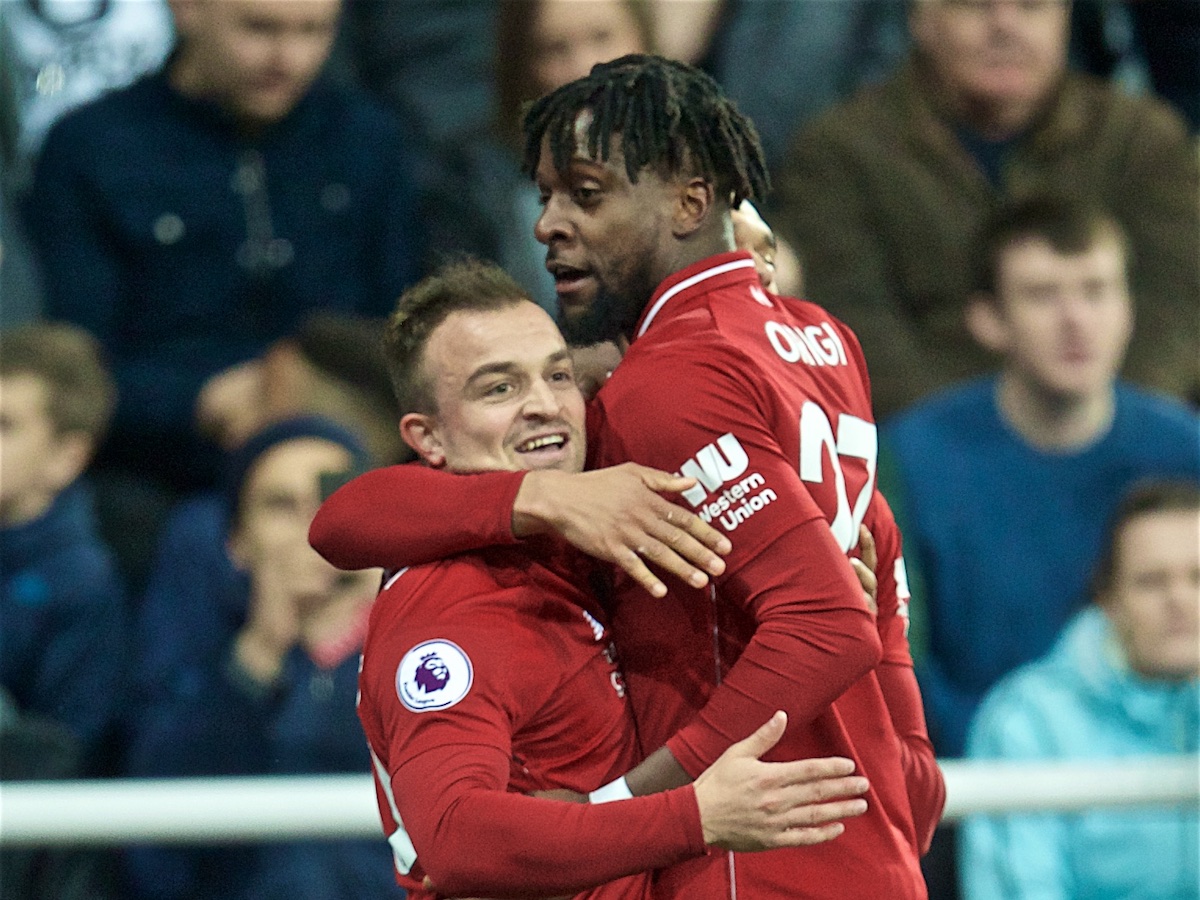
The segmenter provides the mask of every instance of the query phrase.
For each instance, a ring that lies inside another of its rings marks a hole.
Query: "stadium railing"
[[[361,837],[381,835],[371,776],[343,776],[81,781],[0,783],[0,846],[117,845],[136,843],[191,843]],[[999,813],[1038,810],[1076,811],[1087,808],[1168,805],[1200,806],[1200,756],[1175,756],[1065,763],[1005,763],[947,760],[940,763],[947,783],[946,822],[974,813]]]

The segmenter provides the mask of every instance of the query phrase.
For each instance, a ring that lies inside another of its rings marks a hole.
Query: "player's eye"
[[[573,190],[572,195],[575,202],[581,205],[591,205],[598,201],[601,191],[597,188],[585,185],[578,185]]]

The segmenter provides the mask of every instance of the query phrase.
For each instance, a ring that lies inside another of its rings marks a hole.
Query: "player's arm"
[[[578,892],[611,880],[703,855],[709,846],[746,851],[810,845],[830,840],[845,830],[840,820],[862,814],[867,804],[857,796],[867,790],[867,779],[852,775],[853,762],[842,758],[766,764],[758,760],[782,736],[787,720],[779,713],[743,741],[737,742],[692,784],[669,792],[601,804],[567,803],[505,792],[508,762],[504,755],[479,746],[427,751],[409,760],[392,775],[391,786],[422,872],[439,892],[450,895],[485,894],[496,897]]]
[[[744,371],[753,363],[735,359],[728,366],[682,358],[662,364],[664,383],[651,393],[622,395],[619,409],[606,409],[610,424],[630,455],[650,466],[683,471],[710,463],[709,483],[691,493],[689,502],[712,513],[712,521],[736,536],[725,574],[716,581],[717,601],[739,608],[754,619],[755,632],[735,664],[728,670],[702,710],[667,743],[667,748],[689,774],[698,774],[749,724],[765,719],[778,704],[794,723],[809,723],[827,710],[830,703],[879,662],[881,647],[874,620],[862,601],[862,590],[845,555],[798,472],[799,460],[789,458],[772,432],[763,410],[771,403],[731,372]],[[713,602],[698,592],[685,600],[699,604]],[[675,398],[669,406],[659,402],[664,395]]]
[[[666,747],[660,747],[623,777],[624,785],[633,795],[638,796],[683,785],[692,779]],[[863,591],[863,601],[866,607],[873,615],[877,613],[878,580],[876,576],[876,553],[874,540],[868,529],[864,525],[860,530],[860,556],[850,559]]]
[[[690,584],[703,584],[724,569],[719,553],[728,552],[729,542],[697,516],[663,499],[658,492],[676,492],[691,487],[695,481],[629,464],[586,473],[534,472],[492,472],[462,476],[414,464],[371,470],[339,488],[321,506],[309,530],[310,543],[327,561],[341,569],[391,568],[428,562],[482,547],[512,543],[537,533],[557,532],[586,553],[617,565],[658,597],[667,591],[659,577],[647,567],[647,561]]]
[[[878,625],[883,646],[883,658],[875,672],[896,733],[899,739],[907,793],[921,853],[927,852],[943,810],[946,797],[945,783],[927,732],[923,704],[915,676],[907,638],[907,606],[909,595],[903,560],[901,534],[890,508],[882,494],[876,491],[868,518],[873,534],[879,534],[874,549],[877,556],[878,608]]]

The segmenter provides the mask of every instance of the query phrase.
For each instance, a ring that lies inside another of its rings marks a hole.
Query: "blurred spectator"
[[[450,169],[433,185],[428,218],[433,234],[431,241],[444,255],[463,253],[500,264],[551,316],[558,312],[553,280],[545,269],[545,249],[534,237],[533,226],[541,210],[536,186],[520,167],[520,121],[522,105],[585,73],[597,62],[650,49],[653,38],[649,4],[640,0],[491,0],[495,15],[494,28],[495,110],[488,133],[445,150],[443,159]],[[403,15],[402,5],[394,8],[393,16]]]
[[[382,353],[380,324],[372,320],[317,314],[306,321],[297,334],[274,343],[257,363],[261,370],[261,400],[255,404],[264,413],[256,428],[261,430],[288,420],[315,416],[338,423],[362,441],[372,462],[383,464],[408,461],[413,455],[402,451],[394,413],[395,401]],[[200,611],[186,610],[185,625],[191,615],[214,616],[211,627],[203,629],[218,648],[231,628],[245,617],[245,587],[224,546],[228,525],[227,502],[220,489],[191,495],[171,509],[156,540],[155,561],[139,611],[139,663],[143,694],[178,669],[186,645],[193,652],[205,645],[201,635],[186,635],[183,646],[159,638],[177,627],[181,597],[204,598]]]
[[[1189,0],[1074,0],[1072,7],[1072,61],[1085,70],[1117,81],[1133,92],[1151,90],[1174,105],[1187,120],[1193,135],[1200,133],[1200,3]]]
[[[175,491],[210,485],[216,475],[218,449],[200,438],[196,423],[217,442],[235,442],[258,385],[237,365],[260,354],[270,342],[294,331],[305,314],[314,309],[382,316],[405,284],[417,277],[423,232],[414,218],[408,158],[398,123],[365,94],[319,77],[333,39],[340,7],[338,0],[180,0],[172,3],[180,41],[163,70],[69,114],[52,129],[38,163],[27,219],[44,268],[49,311],[93,329],[111,354],[122,397],[111,438],[100,457],[104,472],[157,477]]]
[[[807,122],[864,86],[882,81],[901,63],[909,42],[904,23],[903,4],[887,0],[720,0],[711,33],[695,59],[690,59],[716,77],[741,111],[755,121],[771,171],[776,171],[792,138]],[[656,13],[661,21],[659,33],[663,50],[669,52],[667,31],[693,36],[697,2],[655,0]]]
[[[162,684],[176,677],[186,655],[198,666],[220,651],[227,636],[245,618],[246,588],[226,549],[229,503],[221,489],[191,495],[172,509],[158,537],[153,572],[139,610],[139,660],[141,703]],[[400,435],[395,423],[395,400],[382,351],[380,322],[318,314],[310,318],[295,335],[276,342],[260,360],[263,416],[256,430],[268,429],[283,422],[313,418],[336,423],[363,443],[373,464],[404,462],[413,456],[400,450]],[[186,633],[179,641],[161,639],[181,626]],[[211,619],[207,626],[195,630],[192,623],[198,615]],[[184,597],[197,606],[181,607]]]
[[[33,160],[50,126],[64,113],[114,88],[122,87],[164,62],[173,41],[173,28],[166,0],[4,0],[0,17],[0,197],[4,206],[0,218],[0,241],[4,246],[4,261],[0,268],[0,327],[10,327],[37,319],[43,308],[40,280],[24,230],[15,212],[15,203],[29,188]]]
[[[1046,652],[1085,597],[1087,579],[1098,556],[1105,522],[1124,489],[1137,478],[1159,475],[1200,480],[1200,420],[1185,406],[1117,379],[1132,327],[1125,240],[1113,218],[1076,201],[1045,197],[1003,205],[987,225],[975,251],[980,281],[966,313],[973,334],[1001,359],[999,373],[945,389],[880,424],[880,484],[903,524],[913,597],[910,608],[916,663],[931,737],[940,757],[961,756],[968,724],[984,692],[1009,670]],[[932,898],[950,898],[956,889],[953,828],[942,827],[924,864]]]
[[[885,443],[894,452],[903,497],[906,547],[921,573],[927,594],[912,603],[913,618],[926,618],[929,655],[916,662],[932,739],[940,755],[960,756],[969,720],[984,692],[1004,673],[1045,653],[1084,599],[1110,514],[1129,483],[1152,475],[1200,480],[1200,417],[1174,400],[1142,391],[1116,378],[1132,327],[1132,306],[1126,281],[1124,240],[1114,218],[1075,201],[1046,197],[1014,203],[997,211],[979,242],[980,292],[971,299],[967,316],[973,335],[1001,357],[1000,372],[938,393],[880,426]]]
[[[271,343],[261,355],[239,367],[251,387],[251,400],[240,413],[235,429],[228,430],[228,447],[240,445],[248,435],[276,421],[304,414],[319,414],[339,421],[362,436],[373,456],[385,464],[409,460],[411,455],[394,425],[394,395],[383,357],[380,336],[384,319],[317,312],[308,315],[295,332]]]
[[[129,639],[124,590],[109,552],[97,537],[89,490],[80,479],[107,424],[114,401],[114,387],[93,339],[72,326],[42,323],[0,332],[0,621],[3,625],[0,653],[0,779],[52,779],[112,774],[118,715],[126,698],[124,663]],[[92,854],[33,851],[4,851],[2,896],[27,900],[93,900],[102,895],[100,858]]]
[[[1096,605],[1078,613],[1049,654],[1009,675],[989,692],[970,731],[969,756],[1012,761],[1097,760],[1198,752],[1200,737],[1200,491],[1194,483],[1157,482],[1134,489],[1118,510],[1096,573],[1093,595]],[[1072,813],[1044,813],[970,818],[963,828],[963,883],[966,900],[1057,900],[1061,898],[1192,900],[1200,887],[1200,816],[1194,803],[1132,810],[1093,809]]]
[[[50,718],[68,727],[88,764],[97,764],[122,696],[121,662],[124,643],[124,592],[109,553],[96,536],[88,488],[80,479],[107,424],[114,400],[113,386],[94,341],[79,329],[62,324],[36,324],[0,333],[0,560],[2,564],[4,638],[2,648],[3,684],[21,712]]]
[[[221,592],[213,592],[211,578],[188,584],[171,571],[189,555],[211,556],[212,546],[166,547],[155,576],[173,585],[170,594],[150,595],[142,612],[137,663],[138,704],[135,711],[127,771],[133,777],[370,772],[370,761],[355,712],[358,657],[379,575],[378,570],[346,575],[327,565],[307,544],[308,526],[323,496],[325,477],[345,477],[373,463],[358,437],[327,419],[304,417],[271,424],[232,454],[224,492],[225,545],[236,574]],[[257,844],[234,848],[132,848],[126,855],[129,896],[137,898],[339,900],[349,897],[398,897],[387,843],[375,839]],[[223,538],[198,531],[199,541]]]
[[[67,112],[113,89],[122,87],[163,64],[174,40],[173,24],[166,0],[5,0],[0,18],[0,83],[3,87],[0,145],[4,154],[6,187],[19,193],[28,180],[31,163],[51,125]]]
[[[779,175],[774,225],[796,248],[804,264],[809,296],[846,321],[859,335],[871,370],[877,416],[883,418],[938,388],[987,369],[987,358],[967,335],[961,319],[970,286],[969,245],[964,239],[1000,201],[1042,190],[1065,190],[1111,210],[1130,238],[1130,278],[1138,305],[1138,330],[1127,361],[1127,375],[1135,382],[1200,402],[1200,320],[1195,305],[1200,292],[1200,175],[1196,148],[1178,114],[1158,99],[1130,96],[1110,83],[1066,70],[1069,4],[1058,0],[915,1],[908,8],[914,48],[910,62],[883,86],[865,91],[816,120],[798,136]]]

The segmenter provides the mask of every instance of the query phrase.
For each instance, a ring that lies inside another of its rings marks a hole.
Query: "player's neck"
[[[1112,387],[1089,394],[1070,395],[1048,392],[1011,373],[1002,373],[997,384],[996,401],[1001,417],[1031,445],[1040,450],[1052,452],[1067,452],[1081,450],[1095,443],[1109,431],[1115,414],[1115,392]]]
[[[684,239],[676,241],[669,262],[669,273],[663,279],[714,256],[736,250],[732,224],[728,211],[706,224]]]

